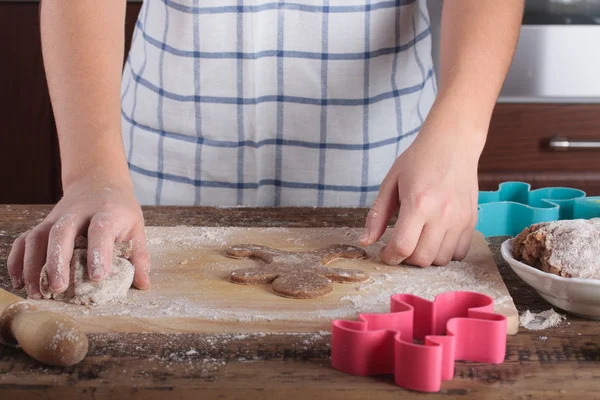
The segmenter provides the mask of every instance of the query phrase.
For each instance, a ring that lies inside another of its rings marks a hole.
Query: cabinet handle
[[[576,140],[556,135],[549,139],[548,146],[549,148],[556,151],[581,150],[600,150],[600,140]]]

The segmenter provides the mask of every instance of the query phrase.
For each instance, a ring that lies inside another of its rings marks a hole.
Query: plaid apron
[[[431,54],[431,35],[425,0],[370,1],[362,0],[145,0],[137,22],[131,49],[124,70],[122,88],[122,129],[127,158],[137,197],[141,204],[170,205],[334,206],[355,207],[369,206],[375,198],[382,180],[395,160],[414,140],[433,102],[437,91]]]

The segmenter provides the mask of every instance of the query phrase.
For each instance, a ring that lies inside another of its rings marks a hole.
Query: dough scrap
[[[103,304],[113,300],[125,298],[132,284],[134,275],[134,266],[127,260],[131,256],[132,242],[116,243],[114,249],[110,273],[100,282],[96,282],[89,280],[87,265],[87,239],[83,237],[78,237],[75,242],[75,246],[70,265],[70,275],[69,286],[63,293],[57,294],[51,293],[49,289],[48,275],[45,265],[42,269],[40,277],[40,291],[45,299],[52,299],[70,303],[86,305],[91,304]]]
[[[272,289],[279,296],[298,299],[306,299],[318,297],[333,291],[333,282],[360,282],[369,278],[362,270],[356,270],[326,267],[328,263],[340,258],[353,259],[363,258],[366,254],[363,249],[353,246],[339,244],[311,251],[299,252],[289,252],[258,245],[243,244],[228,248],[226,253],[229,258],[252,258],[260,260],[264,263],[260,268],[239,269],[232,272],[230,278],[232,282],[242,284],[249,284],[272,283]]]
[[[546,272],[569,278],[579,278],[600,279],[600,217],[588,220],[583,219],[555,221],[535,224],[523,230],[514,240],[513,251],[515,259]]]

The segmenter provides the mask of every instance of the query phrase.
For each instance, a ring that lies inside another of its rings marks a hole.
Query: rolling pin
[[[8,345],[19,346],[30,356],[40,362],[48,365],[64,367],[76,364],[86,356],[88,349],[88,343],[87,336],[75,321],[66,316],[47,311],[37,310],[34,305],[7,291],[0,289],[0,342]]]

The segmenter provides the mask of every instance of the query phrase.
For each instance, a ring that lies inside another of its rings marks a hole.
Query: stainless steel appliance
[[[600,103],[600,0],[526,0],[526,4],[519,42],[514,59],[500,96],[499,102],[527,103]],[[427,0],[432,23],[433,55],[437,73],[439,70],[439,27],[442,4],[442,0]]]
[[[600,103],[600,0],[527,0],[519,42],[515,56],[500,96],[499,102],[529,102],[542,103],[546,102],[567,103]]]

